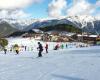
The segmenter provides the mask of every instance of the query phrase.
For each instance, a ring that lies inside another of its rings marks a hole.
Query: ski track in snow
[[[1,52],[0,53],[0,80],[100,80],[100,75],[99,77],[100,71],[100,47],[96,46],[98,47],[81,48],[76,48],[60,50],[55,51],[51,50],[50,51],[48,54],[44,53],[43,52],[43,57],[39,58],[35,58],[37,57],[37,53],[35,52],[21,52],[21,54],[17,55],[14,54],[16,53],[9,53],[6,55]]]

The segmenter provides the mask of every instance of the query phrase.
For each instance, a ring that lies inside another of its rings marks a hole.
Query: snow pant
[[[46,53],[48,53],[48,49],[46,47]]]
[[[6,54],[6,51],[3,52]]]
[[[57,50],[59,48],[55,47],[54,50]]]
[[[6,54],[7,50],[8,49],[4,49],[4,53]]]
[[[20,51],[16,50],[16,53],[19,54],[19,52]]]
[[[38,57],[42,57],[42,51],[44,50],[39,50]]]

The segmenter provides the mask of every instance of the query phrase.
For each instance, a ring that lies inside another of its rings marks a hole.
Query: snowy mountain
[[[14,32],[18,31],[18,29],[14,28],[13,25],[9,24],[6,22],[1,22],[0,25],[0,37],[1,37],[7,36],[13,33]]]
[[[47,20],[41,21],[37,21],[34,23],[33,23],[24,29],[25,30],[27,31],[33,28],[38,28],[48,26],[52,26],[60,24],[66,24],[71,25],[77,28],[83,29],[83,31],[90,32],[98,34],[100,33],[100,28],[99,27],[100,23],[100,19],[94,18],[96,17],[90,16],[85,15],[83,16],[71,16],[59,19]]]
[[[5,19],[0,19],[0,22],[3,22],[4,21],[12,25],[13,25],[13,27],[18,29],[21,30],[22,30],[31,24],[37,21],[36,19],[10,19],[12,18],[8,19],[9,18]]]
[[[84,31],[91,32],[93,33],[100,34],[100,28],[99,27],[100,23],[100,19],[92,16],[83,15],[85,16],[71,16],[67,17],[67,19],[76,24],[80,26],[79,27],[83,29]]]
[[[49,27],[54,26],[60,24],[66,24],[76,26],[78,26],[74,24],[70,21],[66,19],[61,19],[59,20],[55,19],[53,20],[48,20],[40,22],[38,21],[30,25],[24,29],[24,31],[28,31],[34,28],[39,28],[48,26]]]
[[[31,30],[35,28],[38,28],[48,26],[52,26],[62,24],[66,24],[71,25],[77,28],[83,29],[83,31],[92,32],[93,33],[100,34],[100,28],[99,27],[100,23],[100,19],[98,18],[96,18],[92,16],[83,15],[85,16],[70,16],[58,19],[7,19],[9,18],[5,19],[0,19],[0,24],[2,22],[6,22],[14,28],[15,28],[22,31],[27,31]]]

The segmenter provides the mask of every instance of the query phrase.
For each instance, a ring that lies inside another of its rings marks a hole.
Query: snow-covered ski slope
[[[77,45],[81,45],[79,44],[86,46],[84,45],[88,45],[80,42],[71,42],[73,43],[66,42],[44,42],[36,40],[33,38],[23,38],[17,37],[19,38],[8,38],[9,44],[7,47],[8,49],[11,48],[12,45],[17,44],[21,47],[21,46],[27,46],[27,48],[33,48],[34,51],[37,51],[37,47],[38,47],[37,43],[40,42],[41,42],[44,48],[45,48],[46,43],[49,45],[49,50],[52,50],[55,46],[55,45],[59,44],[59,46],[63,44],[64,46],[64,48],[66,48],[66,44],[67,44],[69,49],[71,48],[75,48]],[[23,49],[21,48],[20,49],[23,51]],[[28,51],[29,51],[29,50],[28,49]]]
[[[100,47],[98,46],[93,46],[95,47],[81,48],[76,48],[60,49],[56,51],[52,50],[49,50],[49,52],[47,55],[44,50],[43,55],[43,57],[39,58],[37,58],[37,51],[25,51],[19,53],[21,54],[17,55],[16,56],[14,52],[10,53],[9,51],[6,55],[2,52],[0,52],[0,80],[100,80]]]

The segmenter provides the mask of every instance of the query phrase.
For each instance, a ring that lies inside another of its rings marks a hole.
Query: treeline
[[[65,24],[57,24],[59,25],[47,26],[39,28],[41,30],[46,32],[47,31],[55,30],[64,31],[77,33],[81,33],[82,31],[82,30],[71,25]]]

